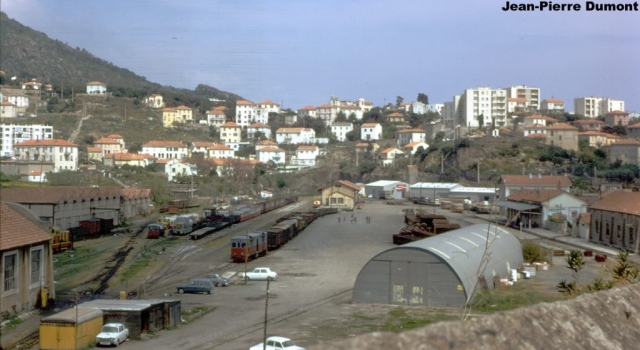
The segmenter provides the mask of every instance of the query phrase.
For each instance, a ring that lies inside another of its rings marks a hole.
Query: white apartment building
[[[101,94],[106,94],[107,90],[107,88],[106,84],[96,81],[92,81],[94,82],[89,82],[86,86],[86,90],[87,94],[98,94],[103,95]]]
[[[444,107],[444,104],[429,104],[425,106],[426,110],[426,112],[438,113],[439,114],[442,116],[442,111]],[[416,112],[416,108],[414,107],[413,108],[414,113],[421,114]],[[417,103],[418,102],[414,102],[414,105]]]
[[[165,105],[162,96],[158,94],[150,94],[152,95],[145,97],[146,98],[142,101],[147,107],[156,109],[159,108],[164,108]]]
[[[276,142],[279,144],[283,143],[290,144],[311,143],[314,138],[315,140],[315,131],[310,128],[297,127],[293,128],[279,128],[276,132]]]
[[[25,160],[48,162],[54,162],[54,171],[67,170],[72,170],[74,171],[78,169],[78,145],[61,139],[37,140],[32,139],[15,144],[14,149],[15,154],[18,159]]]
[[[269,124],[269,113],[280,113],[281,109],[280,110],[280,105],[270,100],[266,100],[256,104],[256,118],[254,122],[265,124]]]
[[[345,118],[350,118],[352,114],[353,115],[355,119],[359,120],[363,118],[363,111],[360,107],[353,105],[347,105],[339,107],[339,112],[341,112],[347,117]]]
[[[241,141],[241,126],[233,122],[227,122],[219,127],[220,139],[225,143],[235,143]]]
[[[410,143],[417,142],[425,142],[426,136],[426,131],[419,129],[413,128],[411,129],[406,129],[400,130],[396,132],[396,141],[398,146],[403,146]]]
[[[158,159],[180,159],[188,157],[188,147],[184,144],[178,141],[157,141],[153,140],[155,141],[150,141],[143,145],[142,146],[142,152],[139,153],[148,154]]]
[[[238,100],[236,103],[236,110],[235,123],[241,127],[248,127],[252,123],[256,122],[257,114],[257,109],[255,104],[249,101],[243,100]]]
[[[482,115],[484,126],[489,126],[493,121],[498,126],[503,126],[507,124],[507,91],[504,89],[492,89],[489,87],[479,87],[472,89],[468,89],[459,97],[459,101],[457,109],[458,117],[457,117],[459,125],[477,129],[480,125],[478,118]]]
[[[53,139],[53,127],[44,125],[26,125],[2,124],[0,137],[2,150],[1,150],[0,155],[10,157],[14,155],[14,144],[23,142],[29,140],[49,140]]]
[[[210,149],[216,146],[216,143],[212,142],[200,141],[193,141],[192,144],[191,154],[197,153],[201,153],[202,154],[206,157],[209,152]]]
[[[13,103],[17,107],[23,111],[27,108],[29,107],[29,97],[23,94],[17,93],[15,94],[9,94],[6,96],[7,100],[7,102]]]
[[[589,118],[594,118],[615,111],[624,111],[624,101],[620,100],[615,100],[608,98],[595,97],[591,96],[592,97],[582,97],[574,99],[574,113]]]
[[[560,99],[556,99],[550,98],[552,99],[546,99],[542,101],[540,109],[543,111],[552,112],[558,112],[563,113],[565,109],[564,101]]]
[[[352,123],[344,122],[334,122],[331,126],[331,131],[337,140],[342,142],[346,140],[346,134],[351,131],[353,130],[353,125]]]
[[[530,87],[523,85],[517,85],[504,89],[507,93],[507,98],[525,98],[526,100],[527,107],[533,110],[539,110],[540,106],[540,88],[534,87]]]
[[[187,163],[183,163],[177,159],[172,159],[164,163],[165,168],[165,172],[168,177],[168,181],[173,181],[179,176],[197,176],[197,166]]]
[[[208,150],[208,158],[234,158],[235,156],[235,150],[230,147],[226,145],[219,144],[212,147]]]

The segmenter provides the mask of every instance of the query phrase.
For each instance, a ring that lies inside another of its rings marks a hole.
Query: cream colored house
[[[361,140],[365,141],[369,141],[378,140],[382,139],[382,126],[378,123],[364,123],[361,127]]]
[[[241,141],[241,126],[236,123],[232,122],[227,122],[219,127],[219,131],[220,139],[225,143],[235,143]]]
[[[211,126],[219,127],[223,125],[226,121],[226,117],[225,112],[227,108],[223,106],[219,106],[213,108],[207,112],[207,124]]]
[[[178,141],[158,141],[154,140],[148,142],[142,146],[142,150],[140,153],[148,154],[158,159],[180,159],[185,158],[189,155],[189,151],[187,146],[182,143]]]
[[[94,95],[103,95],[107,93],[107,88],[106,84],[103,83],[98,81],[92,81],[94,82],[89,82],[86,86],[86,90],[87,94]]]
[[[101,149],[102,157],[103,157],[109,154],[118,153],[126,153],[127,151],[123,144],[118,141],[118,140],[106,137],[104,137],[95,141],[94,144],[95,147],[99,147]]]
[[[72,170],[74,171],[78,169],[78,145],[61,139],[51,139],[49,140],[29,140],[14,145],[14,150],[17,157],[22,160],[30,160],[35,161],[39,160],[45,162],[54,162],[54,171],[67,170]]]
[[[338,180],[323,187],[318,190],[321,195],[321,202],[324,207],[340,208],[345,209],[354,209],[359,200],[360,187],[346,180]]]
[[[578,129],[565,123],[556,123],[551,126],[547,127],[547,131],[545,143],[546,145],[550,145],[557,146],[566,150],[578,151]]]
[[[144,99],[144,103],[147,107],[156,109],[159,108],[164,108],[165,105],[163,99],[162,95],[156,94],[150,94],[152,95],[148,96]]]
[[[256,156],[258,161],[262,163],[268,163],[270,160],[277,164],[285,164],[286,160],[286,153],[283,149],[276,147],[265,147],[256,151]]]
[[[221,144],[217,144],[209,149],[208,154],[207,152],[208,158],[234,158],[235,156],[235,152],[233,149],[226,145]]]

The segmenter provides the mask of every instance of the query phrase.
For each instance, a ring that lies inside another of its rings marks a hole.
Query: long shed
[[[98,309],[89,307],[74,307],[41,319],[39,335],[40,339],[40,349],[47,350],[63,350],[80,349],[88,347],[99,333],[103,325],[103,312]]]
[[[353,302],[448,307],[457,307],[465,305],[468,296],[481,286],[493,287],[494,276],[507,277],[510,271],[523,263],[521,243],[508,230],[493,225],[477,224],[386,250],[375,256],[362,268],[356,280],[353,293]]]

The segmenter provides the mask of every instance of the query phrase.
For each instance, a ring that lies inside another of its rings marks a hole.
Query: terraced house
[[[590,222],[590,241],[595,243],[613,247],[628,250],[635,254],[639,253],[638,235],[640,234],[640,193],[636,192],[608,192],[602,194],[602,198],[590,206],[591,219]]]
[[[178,141],[157,141],[153,140],[148,142],[142,146],[142,151],[141,153],[150,155],[158,159],[181,159],[187,157],[189,153],[188,147],[184,144]]]
[[[78,169],[78,145],[61,139],[51,139],[47,140],[30,140],[15,144],[14,149],[16,155],[19,159],[24,160],[47,162],[53,163],[54,171],[67,170],[72,170],[74,171]]]

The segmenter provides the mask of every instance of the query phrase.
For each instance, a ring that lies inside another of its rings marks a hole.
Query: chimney
[[[530,172],[529,177],[529,179],[532,179],[532,175]]]
[[[538,174],[538,179],[541,179],[541,173]]]

